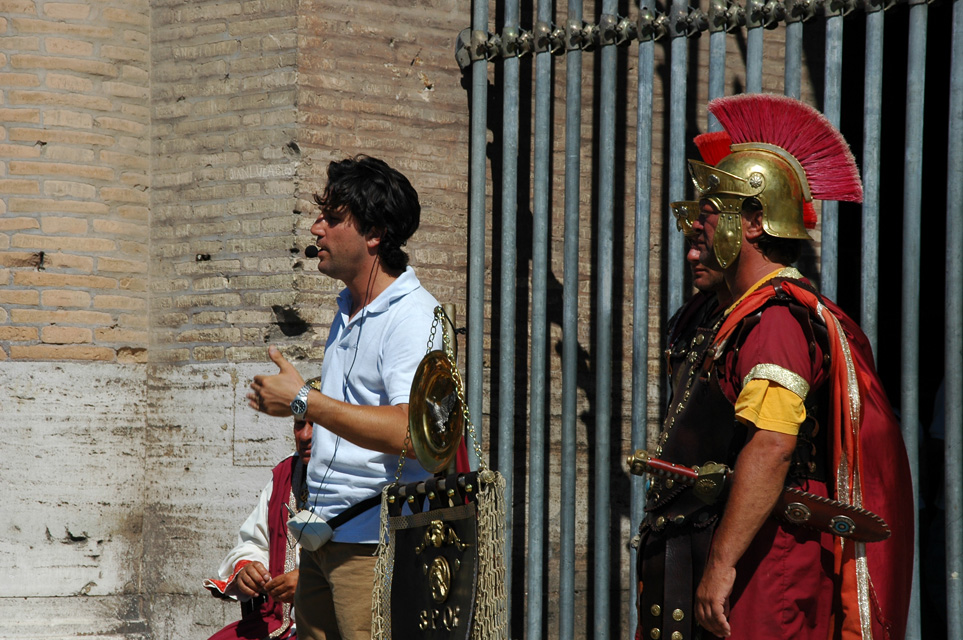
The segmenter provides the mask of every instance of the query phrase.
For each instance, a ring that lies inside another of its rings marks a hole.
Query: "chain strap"
[[[395,473],[393,487],[399,484],[401,476],[407,455],[407,451],[411,443],[410,426],[407,431],[403,445],[402,451],[399,457],[399,461]]]
[[[434,311],[434,314],[429,337],[426,346],[426,355],[430,353],[433,349],[433,347],[438,325],[442,318],[446,317],[443,309],[441,306],[437,306]],[[443,337],[445,344],[445,352],[447,356],[449,353],[450,346],[448,343],[448,332],[443,330]]]
[[[479,446],[467,403],[465,399],[463,381],[455,358],[451,340],[451,336],[454,331],[454,325],[440,305],[435,308],[429,337],[426,346],[426,354],[432,353],[439,323],[445,321],[452,326],[452,331],[442,330],[442,351],[449,361],[453,374],[457,395],[461,408],[465,425],[472,440],[473,448],[479,460],[479,471],[485,474],[486,479],[488,469]],[[411,439],[410,425],[408,425],[403,447],[395,474],[394,485],[399,484]]]
[[[488,470],[477,440],[476,433],[471,418],[468,404],[465,398],[463,381],[451,345],[451,332],[443,330],[443,350],[450,363],[456,388],[456,392],[460,403],[466,428],[472,440],[473,448],[479,461],[479,471],[484,472]],[[453,325],[441,306],[435,308],[435,325],[440,317],[444,317],[454,329]]]

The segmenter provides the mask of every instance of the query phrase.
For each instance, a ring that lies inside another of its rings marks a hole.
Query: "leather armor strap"
[[[664,599],[665,575],[665,538],[648,532],[643,537],[638,556],[637,571],[641,584],[639,620],[642,631],[641,637],[644,639],[653,637],[652,629],[659,629],[661,634],[662,620],[662,606]]]
[[[662,636],[670,639],[675,631],[681,633],[683,638],[691,638],[691,628],[695,585],[693,573],[693,551],[692,544],[694,535],[673,536],[666,540],[665,564],[668,569],[665,573],[664,600],[662,615]]]
[[[686,535],[661,535],[653,530],[644,531],[639,551],[637,567],[641,582],[639,619],[641,628],[640,637],[644,639],[653,638],[670,639],[673,633],[678,632],[685,639],[697,638],[702,630],[694,621],[694,594],[703,574],[712,538],[714,527],[693,531]]]
[[[828,456],[829,451],[828,434],[820,429],[820,425],[828,424],[826,413],[828,387],[823,385],[810,391],[804,402],[807,417],[799,428],[796,448],[792,455],[792,460],[788,475],[792,482],[798,484],[808,479],[826,483],[828,476]],[[727,341],[726,349],[737,349],[741,347],[750,329],[758,324],[764,311],[771,306],[781,306],[787,310],[799,326],[804,336],[810,356],[814,356],[818,347],[822,350],[824,360],[820,366],[825,370],[829,365],[829,353],[828,334],[825,324],[806,307],[784,291],[782,285],[787,278],[776,278],[771,281],[774,294],[741,321],[733,331],[733,337]],[[791,281],[793,285],[812,290],[801,281]]]

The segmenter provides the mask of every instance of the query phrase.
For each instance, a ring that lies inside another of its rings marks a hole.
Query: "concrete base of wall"
[[[201,640],[240,615],[238,605],[216,601],[202,587],[203,578],[212,576],[222,556],[234,543],[238,526],[248,514],[277,461],[294,451],[290,420],[257,416],[242,399],[255,373],[274,373],[274,365],[193,365],[185,367],[88,363],[65,364],[4,362],[0,364],[0,460],[0,513],[5,514],[0,524],[0,637]],[[305,367],[308,376],[318,373]]]

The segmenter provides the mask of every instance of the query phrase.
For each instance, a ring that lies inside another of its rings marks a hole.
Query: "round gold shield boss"
[[[457,390],[452,363],[444,352],[437,350],[428,353],[421,361],[415,373],[409,400],[409,425],[413,448],[419,462],[429,473],[437,473],[448,469],[457,451],[464,429],[464,414]]]

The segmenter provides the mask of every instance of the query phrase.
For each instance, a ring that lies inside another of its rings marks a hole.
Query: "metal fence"
[[[716,121],[693,122],[693,83],[707,83],[709,99],[737,91],[726,79],[727,68],[740,65],[746,93],[761,91],[769,30],[785,41],[783,93],[801,98],[804,72],[812,79],[816,105],[857,145],[866,196],[856,221],[841,232],[837,203],[823,203],[817,280],[824,294],[846,306],[849,299],[889,376],[889,392],[900,411],[915,484],[919,485],[920,442],[937,438],[918,426],[933,396],[933,380],[945,379],[945,566],[924,565],[925,573],[945,572],[947,638],[963,638],[963,545],[961,445],[963,438],[963,44],[963,3],[888,3],[875,0],[751,0],[743,6],[718,0],[694,9],[682,1],[629,7],[605,0],[586,19],[581,0],[570,0],[564,10],[548,0],[522,5],[516,0],[493,3],[475,1],[470,26],[459,35],[456,56],[470,86],[471,134],[467,370],[469,407],[479,416],[489,396],[491,460],[508,481],[509,503],[524,504],[509,511],[508,532],[514,637],[544,638],[547,614],[556,617],[559,637],[607,638],[634,627],[634,556],[628,584],[623,584],[624,545],[612,550],[612,478],[620,464],[613,435],[640,449],[659,423],[648,419],[653,372],[648,327],[651,312],[667,316],[686,296],[682,236],[672,231],[667,203],[688,196],[685,162],[692,131],[719,129]],[[576,458],[580,250],[579,226],[592,219],[593,289],[591,368],[594,374],[593,447],[590,472],[582,477],[565,465]],[[590,620],[576,626],[576,501],[559,504],[557,540],[547,540],[546,455],[553,432],[559,441],[561,495],[588,494],[592,563],[587,567]],[[564,174],[564,239],[561,287],[561,420],[553,426],[545,411],[550,391],[549,249],[553,175]],[[632,290],[631,344],[618,349],[631,360],[631,407],[614,406],[613,371],[623,368],[623,359],[613,359],[613,317],[623,309],[613,302],[613,290],[627,282]],[[593,162],[589,213],[582,193],[583,61],[593,55]],[[633,247],[631,268],[614,270],[613,241],[621,233]],[[634,100],[634,141],[617,134],[617,109]],[[918,571],[907,638],[921,638],[921,587]],[[637,529],[644,497],[640,478],[631,479],[630,530]],[[564,132],[557,131],[553,86],[565,78]],[[531,245],[524,244],[518,205],[531,197]],[[617,158],[635,164],[635,182],[619,190]],[[547,548],[557,563],[557,598],[547,598]],[[708,65],[689,64],[696,38],[708,36]],[[653,269],[649,231],[658,228],[665,248]],[[664,115],[652,106],[656,78],[669,96]],[[492,300],[490,353],[485,350],[486,288]],[[625,200],[634,203],[634,215],[612,215]],[[527,337],[528,354],[515,348],[519,330]],[[658,188],[652,180],[654,162],[665,169]],[[490,255],[498,277],[485,280]],[[620,429],[625,411],[630,414],[630,434]],[[563,167],[551,161],[557,150],[565,151]],[[667,132],[655,152],[653,132]],[[935,298],[943,318],[927,313]],[[823,45],[822,55],[812,55],[812,42]],[[616,145],[628,142],[634,159]],[[498,372],[486,378],[485,360]],[[892,50],[905,52],[894,65]],[[489,164],[495,148],[500,162]],[[656,65],[657,52],[668,63]]]

